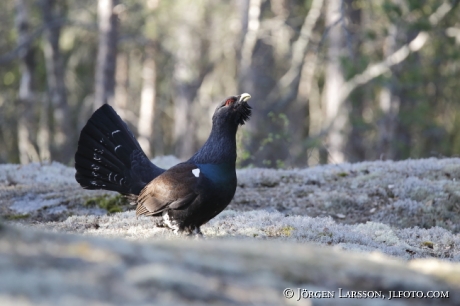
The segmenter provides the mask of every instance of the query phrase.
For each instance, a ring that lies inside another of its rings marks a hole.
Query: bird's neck
[[[237,127],[233,128],[225,127],[214,126],[208,139],[202,147],[190,160],[197,164],[229,164],[234,166],[236,161],[236,131]]]

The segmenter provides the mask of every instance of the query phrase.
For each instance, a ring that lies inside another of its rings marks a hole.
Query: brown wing
[[[181,163],[169,169],[157,177],[144,187],[137,200],[136,215],[155,215],[167,209],[182,209],[191,204],[198,195],[195,191],[198,179],[191,171],[198,168],[195,164]]]

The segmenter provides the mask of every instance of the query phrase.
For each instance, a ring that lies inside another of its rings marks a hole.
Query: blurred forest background
[[[189,0],[3,0],[0,17],[0,163],[24,163],[53,160],[72,165],[80,131],[93,111],[103,103],[110,103],[128,124],[149,156],[173,154],[183,159],[190,157],[206,140],[211,126],[211,116],[218,102],[230,95],[247,92],[252,95],[253,118],[238,133],[240,166],[299,167],[321,163],[383,159],[395,160],[433,156],[455,156],[460,154],[460,36],[460,9],[456,0],[241,0],[235,1]]]

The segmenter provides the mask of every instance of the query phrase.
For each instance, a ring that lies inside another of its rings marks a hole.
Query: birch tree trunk
[[[138,140],[142,148],[149,158],[158,153],[156,147],[151,147],[154,143],[154,134],[156,105],[156,81],[155,42],[157,31],[157,27],[154,12],[158,5],[158,2],[147,2],[148,17],[147,15],[144,28],[144,34],[148,41],[144,48],[144,56],[142,76],[142,86],[140,106],[139,119],[137,128],[138,132]]]
[[[115,6],[118,4],[118,0],[98,0],[98,23],[99,39],[98,46],[97,63],[95,75],[95,90],[94,111],[106,103],[113,104],[115,88],[115,79],[118,31],[118,17],[114,10]]]
[[[240,4],[241,24],[241,45],[238,53],[240,57],[240,65],[239,69],[240,75],[239,79],[240,83],[239,86],[240,88],[244,87],[245,77],[249,74],[249,70],[251,67],[252,58],[257,39],[258,33],[260,26],[261,0],[243,0]]]
[[[325,85],[323,93],[323,108],[325,112],[325,127],[329,127],[326,139],[326,147],[328,151],[328,157],[327,161],[330,163],[342,163],[345,159],[344,149],[345,143],[345,128],[348,123],[348,115],[343,105],[346,101],[338,94],[344,83],[344,79],[340,61],[341,54],[344,44],[344,31],[340,19],[342,15],[341,10],[342,0],[328,0],[326,6],[326,26],[330,28],[328,36],[328,58],[326,66]]]
[[[138,130],[138,141],[144,151],[148,157],[152,157],[153,151],[151,147],[155,113],[156,91],[156,67],[154,57],[154,46],[148,44],[145,48],[145,57],[142,74],[143,83],[141,95],[139,119],[137,128]]]
[[[178,34],[178,41],[180,45],[176,54],[176,62],[174,70],[174,133],[175,155],[182,159],[187,158],[193,154],[193,144],[195,141],[195,136],[193,132],[195,128],[191,114],[192,109],[191,105],[195,99],[199,87],[193,84],[194,73],[192,70],[194,66],[193,62],[194,60],[193,55],[196,53],[187,51],[196,48],[190,33],[188,33],[186,27],[182,27]]]

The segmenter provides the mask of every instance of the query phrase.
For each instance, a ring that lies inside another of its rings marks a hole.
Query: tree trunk
[[[287,166],[280,161],[294,162],[297,156],[302,155],[302,145],[292,145],[293,142],[300,143],[292,134],[301,134],[296,127],[296,133],[291,133],[294,126],[297,127],[296,122],[305,119],[306,105],[306,98],[299,95],[299,85],[301,81],[301,76],[313,30],[321,14],[323,0],[314,0],[299,30],[299,34],[289,47],[290,57],[290,62],[277,63],[277,50],[281,50],[280,42],[274,41],[270,44],[267,40],[259,37],[260,32],[272,31],[273,36],[276,30],[264,28],[260,29],[262,25],[260,21],[261,17],[274,12],[278,15],[276,19],[285,21],[288,16],[285,9],[286,3],[274,2],[269,3],[258,0],[249,0],[242,3],[240,10],[246,9],[247,13],[241,12],[241,26],[244,39],[241,48],[241,59],[239,65],[239,91],[251,93],[254,101],[264,101],[257,109],[248,124],[252,140],[247,149],[251,154],[251,159],[243,165],[252,164],[258,166],[280,167]],[[274,77],[278,65],[287,68],[283,76],[278,79]],[[295,117],[285,115],[295,112]],[[299,119],[303,112],[303,118]]]
[[[67,164],[73,157],[73,153],[76,149],[76,144],[72,143],[75,139],[72,125],[73,119],[70,113],[67,101],[67,96],[64,71],[61,54],[60,55],[59,43],[61,27],[58,22],[58,18],[63,16],[62,12],[57,5],[56,0],[42,0],[40,1],[45,28],[44,37],[44,51],[47,76],[48,91],[53,112],[54,123],[53,146],[53,159]],[[45,140],[50,137],[46,137],[46,129],[42,126],[41,137]],[[44,107],[46,111],[48,105],[45,103]]]
[[[251,65],[254,50],[258,37],[257,38],[260,25],[261,0],[244,0],[240,3],[241,21],[241,44],[238,52],[237,52],[240,57],[240,65],[239,70],[240,74],[239,81],[240,82],[239,87],[242,88],[244,83],[245,76],[247,76],[249,70]]]
[[[381,159],[394,159],[395,157],[393,148],[394,146],[396,127],[397,123],[396,121],[399,110],[400,99],[394,93],[391,81],[384,85],[379,95],[379,106],[382,113],[382,116],[378,124],[378,141],[377,145],[379,157]],[[389,28],[389,34],[385,41],[383,50],[384,58],[395,52],[396,46],[396,41],[397,29],[395,25],[391,25]]]
[[[338,94],[344,83],[343,73],[340,61],[344,44],[344,31],[340,19],[342,14],[341,9],[342,1],[336,0],[328,0],[326,12],[326,26],[331,27],[327,38],[328,42],[328,50],[327,52],[328,58],[326,66],[325,85],[323,93],[323,109],[325,112],[324,129],[328,131],[326,139],[326,147],[328,151],[328,163],[341,163],[345,161],[344,146],[345,148],[345,129],[348,123],[348,116],[343,105],[346,101]]]
[[[145,48],[145,57],[142,74],[143,83],[141,95],[139,119],[137,128],[138,130],[138,140],[142,148],[148,157],[152,156],[153,151],[151,147],[151,142],[153,131],[153,126],[155,114],[156,90],[156,67],[154,57],[154,46],[148,44]]]
[[[273,46],[258,37],[260,29],[260,19],[264,12],[268,12],[270,7],[267,2],[263,3],[259,0],[250,0],[248,4],[240,7],[249,11],[245,14],[241,14],[242,33],[245,34],[241,48],[241,58],[238,69],[239,80],[239,93],[248,92],[252,97],[251,101],[265,101],[257,106],[257,111],[253,113],[252,117],[247,124],[251,139],[247,146],[246,150],[250,152],[250,158],[241,165],[246,166],[249,164],[260,166],[268,166],[275,167],[279,155],[285,154],[287,150],[286,145],[282,149],[283,153],[278,150],[271,150],[266,147],[272,145],[273,135],[283,131],[283,127],[277,126],[278,113],[273,112],[269,118],[271,106],[269,98],[270,92],[276,85],[276,80],[273,78],[271,69],[275,63]],[[244,28],[247,23],[247,29]]]
[[[312,86],[316,65],[317,58],[312,52],[305,57],[300,79],[298,94],[296,99],[288,111],[287,115],[290,121],[290,128],[291,142],[289,145],[289,152],[288,161],[286,166],[292,167],[299,166],[307,167],[310,151],[308,146],[306,140],[310,134],[310,126],[311,120],[310,105]]]
[[[191,114],[192,108],[191,106],[197,94],[199,86],[194,86],[193,81],[189,79],[191,75],[193,75],[192,69],[193,65],[192,60],[187,57],[192,54],[184,50],[192,48],[191,37],[186,38],[186,36],[190,36],[190,34],[183,33],[180,39],[181,45],[176,55],[176,62],[174,70],[174,133],[175,155],[181,159],[185,159],[191,156],[194,150],[193,145],[195,141],[195,126]]]
[[[346,156],[348,161],[353,162],[358,162],[366,159],[365,136],[365,128],[363,115],[364,111],[365,88],[358,88],[351,94],[349,99],[350,105],[350,114],[349,118],[350,124],[350,130],[348,140],[346,144]],[[354,67],[359,67],[361,43],[361,39],[358,32],[361,30],[361,9],[357,0],[344,0],[346,17],[347,17],[347,31],[346,35],[347,41],[347,49],[349,53],[349,58],[352,62]],[[352,70],[357,68],[348,68]]]
[[[30,162],[37,162],[41,160],[32,140],[34,128],[33,123],[35,119],[33,115],[33,102],[32,81],[35,64],[34,59],[34,52],[30,45],[25,43],[29,38],[29,30],[30,26],[28,22],[29,19],[26,6],[23,0],[16,0],[15,4],[16,6],[16,26],[18,30],[18,46],[25,45],[20,51],[19,57],[21,60],[20,68],[21,76],[19,87],[18,99],[19,105],[18,110],[20,115],[18,115],[18,139],[19,157],[21,164],[26,164]]]
[[[128,54],[124,52],[120,52],[117,56],[116,73],[116,83],[114,103],[115,109],[118,111],[124,112],[128,106],[129,94],[128,92],[129,88],[129,58]]]
[[[195,112],[192,106],[197,96],[204,79],[212,70],[213,66],[208,60],[209,56],[209,45],[208,38],[197,36],[194,28],[187,25],[188,18],[198,18],[203,22],[200,26],[205,28],[209,26],[209,9],[204,8],[201,10],[193,5],[189,4],[189,6],[183,10],[189,14],[192,12],[196,14],[195,16],[184,16],[185,20],[177,29],[176,34],[178,46],[175,55],[175,65],[173,74],[174,84],[174,131],[175,155],[182,159],[189,158],[196,150],[196,127],[197,121],[196,116],[204,116],[201,111]]]
[[[98,0],[98,23],[99,39],[98,46],[97,63],[95,77],[95,92],[94,111],[106,103],[113,104],[115,88],[116,54],[117,56],[118,17],[114,10],[115,6],[118,4],[118,0]]]
[[[51,150],[50,119],[49,121],[50,113],[50,105],[48,97],[44,97],[46,98],[40,100],[40,114],[39,125],[37,135],[37,144],[41,161],[49,161],[52,159]],[[70,140],[74,140],[74,138],[67,138]]]

